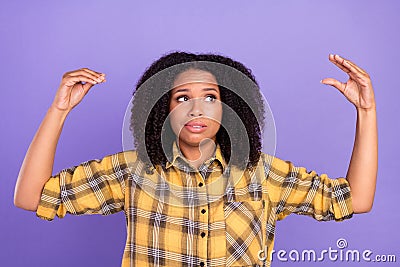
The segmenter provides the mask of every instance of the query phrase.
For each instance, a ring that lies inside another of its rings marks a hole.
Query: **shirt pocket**
[[[260,262],[258,255],[260,250],[262,250],[263,239],[262,232],[262,221],[264,209],[263,208],[265,204],[263,199],[256,201],[226,202],[224,204],[224,212],[226,239],[226,266],[257,266]]]

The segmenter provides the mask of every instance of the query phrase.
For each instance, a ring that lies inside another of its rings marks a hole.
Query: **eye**
[[[217,98],[213,95],[207,95],[204,100],[207,102],[214,102],[216,99]]]
[[[183,95],[184,96],[180,96],[175,99],[179,102],[181,102],[188,101],[189,99],[187,96]]]

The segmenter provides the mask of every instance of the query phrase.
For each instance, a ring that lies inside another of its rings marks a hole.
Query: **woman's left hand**
[[[336,88],[359,110],[370,110],[376,108],[373,88],[370,77],[365,71],[352,62],[347,59],[343,58],[338,55],[329,55],[329,60],[338,67],[349,75],[348,81],[344,83],[332,78],[326,78],[320,81],[321,83],[332,86]]]

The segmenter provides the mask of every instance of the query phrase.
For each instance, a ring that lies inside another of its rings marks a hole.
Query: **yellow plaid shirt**
[[[123,210],[127,221],[127,238],[121,266],[270,266],[271,256],[273,247],[276,221],[282,219],[291,213],[304,214],[321,221],[332,220],[340,221],[351,217],[353,213],[349,184],[345,178],[331,179],[325,174],[319,175],[314,171],[309,172],[303,167],[296,167],[289,161],[285,161],[267,154],[262,154],[257,168],[250,170],[241,170],[225,163],[218,145],[213,157],[201,165],[197,171],[190,166],[174,143],[173,158],[164,169],[158,165],[153,172],[146,169],[133,150],[121,152],[106,156],[100,160],[96,159],[84,162],[77,166],[65,169],[50,178],[43,190],[40,203],[36,215],[44,220],[53,220],[56,215],[61,219],[68,213],[76,215],[91,214],[109,215]]]

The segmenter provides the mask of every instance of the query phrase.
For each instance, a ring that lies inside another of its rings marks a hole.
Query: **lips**
[[[208,126],[204,123],[199,121],[192,121],[185,124],[185,128],[189,130],[190,132],[197,133],[203,132],[206,128]]]
[[[206,127],[208,126],[204,123],[197,121],[192,121],[184,125],[187,126],[193,127],[195,128]]]

